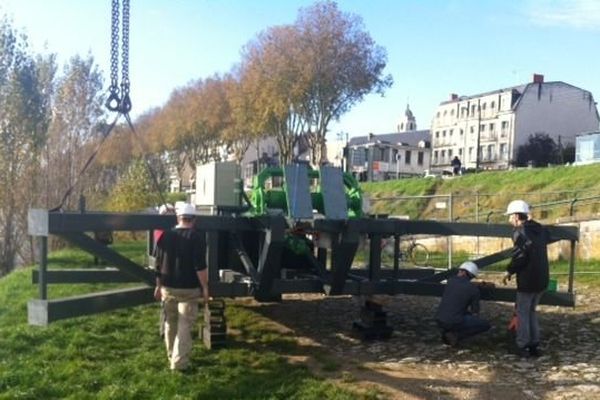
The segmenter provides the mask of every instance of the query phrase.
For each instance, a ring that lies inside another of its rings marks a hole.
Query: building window
[[[451,159],[453,155],[453,151],[454,150],[450,149],[448,151],[448,159]]]
[[[475,107],[477,106],[473,105],[471,107],[471,114],[474,115],[475,113]]]
[[[464,133],[464,130],[462,129],[460,129],[459,132],[462,137]]]
[[[483,103],[482,106],[482,110],[486,110],[486,103]]]
[[[493,100],[490,105],[490,108],[493,109],[495,108],[495,103]]]
[[[453,134],[453,129],[450,129],[449,132],[449,136],[452,136]]]
[[[474,134],[474,126],[471,126],[470,129],[470,133],[473,134]]]
[[[489,126],[490,133],[494,133],[494,129],[495,127],[494,123],[490,123]]]
[[[405,153],[405,164],[411,164],[411,151],[409,150],[408,149]]]
[[[439,110],[436,114],[436,115],[439,119],[440,116],[440,114]]]
[[[424,152],[420,151],[418,153],[418,157],[417,164],[420,166],[422,166],[424,161]]]
[[[459,157],[462,157],[463,155],[463,150],[464,149],[460,148],[459,147],[458,152]]]
[[[436,131],[435,133],[435,137],[438,138],[439,138],[439,131]]]
[[[494,157],[494,145],[488,145],[487,150],[487,160],[492,161],[493,161]]]
[[[469,161],[472,161],[473,159],[473,147],[469,147],[468,154]]]
[[[508,159],[507,144],[505,143],[501,143],[500,146],[500,157],[502,160],[506,160]]]
[[[434,156],[434,160],[433,160],[436,165],[438,161],[438,152],[439,151],[435,150],[433,156]]]
[[[450,115],[453,116],[454,116],[454,110],[453,108],[450,112]]]
[[[442,136],[445,137],[446,137],[446,130],[443,130],[442,132]]]
[[[505,137],[508,132],[508,121],[502,121],[502,125],[500,125],[500,134]]]
[[[485,130],[485,124],[480,124],[480,132],[482,132],[482,134]]]

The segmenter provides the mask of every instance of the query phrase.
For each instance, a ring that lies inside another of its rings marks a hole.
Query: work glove
[[[510,273],[506,273],[502,280],[503,284],[506,285],[508,284],[508,281],[510,281],[512,276]]]

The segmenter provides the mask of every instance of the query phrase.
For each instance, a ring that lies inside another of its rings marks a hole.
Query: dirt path
[[[441,343],[433,315],[440,299],[404,295],[386,298],[385,309],[388,313],[388,322],[394,329],[393,337],[384,341],[361,342],[354,334],[351,321],[358,319],[359,298],[346,297],[330,298],[317,295],[288,295],[284,302],[276,304],[258,304],[250,301],[246,305],[271,320],[283,329],[292,331],[302,345],[306,347],[306,354],[294,356],[299,360],[306,362],[315,372],[367,390],[374,387],[383,394],[383,398],[402,399],[600,399],[600,291],[580,286],[577,307],[573,309],[548,306],[540,306],[540,321],[543,338],[542,350],[545,354],[538,359],[521,359],[507,353],[508,337],[506,333],[506,325],[513,308],[509,303],[482,302],[482,315],[488,317],[493,325],[492,330],[458,349],[449,348]],[[329,371],[321,366],[324,358],[337,365]]]

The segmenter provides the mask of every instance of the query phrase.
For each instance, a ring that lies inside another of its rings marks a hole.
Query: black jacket
[[[549,241],[549,235],[547,230],[540,224],[533,220],[529,220],[513,230],[513,241],[514,245],[512,258],[506,272],[517,275],[517,290],[523,292],[537,293],[543,291],[547,288],[549,281],[549,266],[547,252],[547,244]]]
[[[206,245],[204,233],[193,229],[186,229],[177,227],[169,231],[165,231],[156,244],[154,255],[156,260],[155,270],[156,276],[160,278],[162,285],[173,288],[192,288],[201,287],[196,272],[206,268]]]
[[[479,308],[480,292],[477,286],[472,283],[469,278],[465,277],[454,276],[448,280],[440,303],[437,311],[436,318],[439,325],[446,329],[450,329],[454,326],[462,323],[465,314],[471,313],[475,314],[479,313]]]

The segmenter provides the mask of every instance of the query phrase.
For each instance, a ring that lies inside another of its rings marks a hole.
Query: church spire
[[[408,102],[406,108],[406,109],[403,117],[397,126],[397,132],[405,132],[414,131],[417,129],[416,120],[410,108]]]

